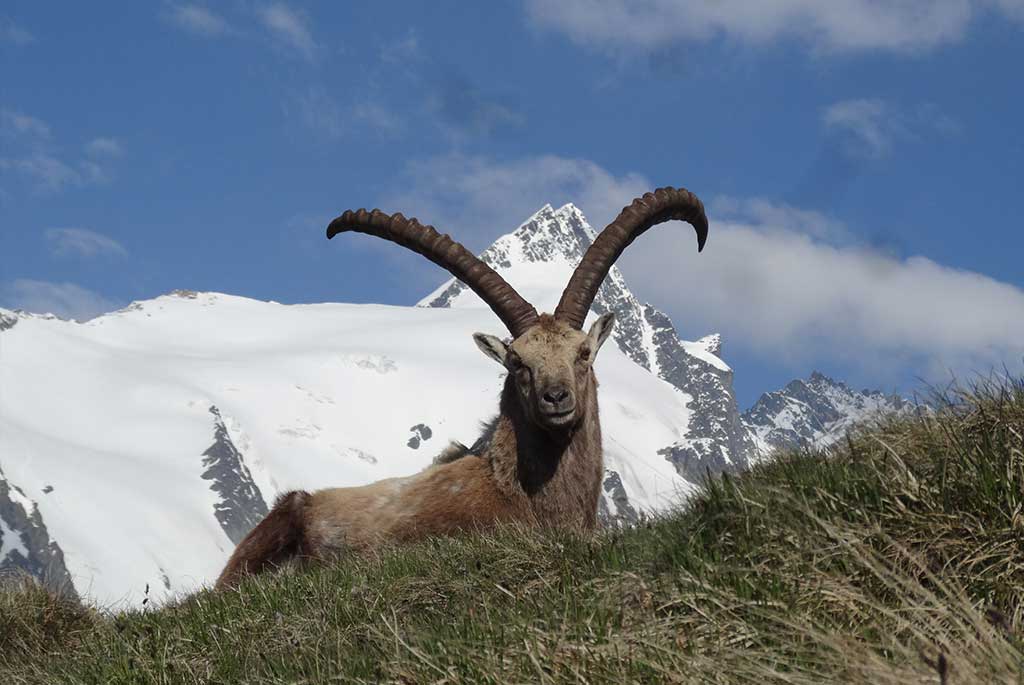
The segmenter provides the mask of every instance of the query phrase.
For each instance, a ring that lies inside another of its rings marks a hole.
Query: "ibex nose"
[[[563,387],[555,387],[545,391],[543,395],[544,400],[552,404],[558,404],[569,398],[569,393],[567,389]]]

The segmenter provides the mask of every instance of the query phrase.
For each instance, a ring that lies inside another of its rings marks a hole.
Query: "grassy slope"
[[[109,616],[59,601],[36,589],[0,592],[0,682],[599,682],[976,683],[1024,681],[1024,648],[1016,630],[1024,616],[1024,383],[986,384],[949,398],[935,416],[897,420],[859,432],[830,456],[791,453],[740,477],[717,481],[680,512],[632,530],[604,532],[592,539],[508,529],[492,536],[439,540],[333,566],[261,578],[233,594],[202,593],[163,609]]]

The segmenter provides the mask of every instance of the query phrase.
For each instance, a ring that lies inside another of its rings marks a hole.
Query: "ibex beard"
[[[701,200],[685,189],[661,188],[633,201],[602,231],[584,255],[564,291],[554,314],[539,314],[502,277],[451,238],[402,215],[362,210],[345,212],[328,226],[328,238],[350,230],[385,238],[417,252],[445,268],[476,292],[505,323],[512,335],[511,342],[478,332],[473,337],[479,348],[507,370],[490,439],[474,453],[464,450],[409,477],[385,479],[365,486],[289,492],[279,497],[272,510],[238,545],[216,583],[217,589],[236,587],[242,578],[297,560],[322,560],[350,551],[367,551],[383,544],[409,542],[431,536],[487,529],[503,521],[588,531],[595,528],[604,464],[593,360],[613,329],[614,314],[600,315],[585,334],[581,328],[605,275],[626,246],[650,227],[675,218],[692,223],[702,250],[709,229]]]

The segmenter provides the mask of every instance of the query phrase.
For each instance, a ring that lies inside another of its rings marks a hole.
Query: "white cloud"
[[[852,240],[852,236],[844,224],[817,211],[804,209],[773,202],[765,198],[736,198],[728,196],[716,196],[710,202],[710,206],[705,206],[709,214],[734,218],[739,218],[759,224],[786,226],[791,230],[833,243],[847,243]]]
[[[55,155],[50,126],[40,119],[11,109],[0,108],[0,137],[10,140],[13,154],[0,158],[0,172],[8,172],[26,179],[36,192],[51,193],[70,187],[106,182],[109,178],[104,168],[95,161],[83,159],[76,161],[64,159]],[[109,138],[96,138],[85,146],[86,152],[94,157],[105,155],[109,157],[120,154],[121,149],[116,140]]]
[[[1001,10],[1008,16],[1013,19],[1024,22],[1024,0],[993,0],[997,7]]]
[[[857,148],[865,155],[871,157],[882,157],[888,152],[891,140],[891,134],[888,130],[888,124],[885,104],[879,99],[857,99],[838,102],[827,107],[823,115],[823,122],[828,129],[849,132],[863,147]]]
[[[194,4],[172,4],[165,12],[165,17],[181,29],[198,36],[209,37],[219,36],[230,32],[230,27],[223,18],[202,6]]]
[[[101,234],[84,228],[55,228],[47,230],[45,234],[47,239],[51,244],[51,248],[56,255],[74,255],[88,258],[100,256],[113,256],[126,257],[129,253],[118,241]]]
[[[344,106],[324,88],[319,86],[313,86],[293,97],[290,103],[285,106],[286,113],[294,116],[308,129],[318,135],[329,140],[336,140],[364,129],[369,128],[384,136],[394,136],[403,132],[405,128],[403,120],[394,112],[382,105],[370,103],[360,103],[350,106]]]
[[[6,308],[19,309],[39,314],[51,313],[62,318],[85,321],[100,315],[120,308],[122,304],[75,284],[67,282],[60,283],[27,279],[17,279],[0,287],[0,301]]]
[[[785,210],[775,216],[725,220],[713,216],[707,248],[699,256],[694,249],[693,236],[678,230],[653,231],[628,249],[621,262],[628,279],[666,309],[687,336],[710,330],[722,330],[730,346],[734,345],[763,358],[784,361],[807,368],[819,361],[842,361],[858,366],[877,382],[885,383],[892,372],[910,367],[925,378],[942,379],[946,369],[987,371],[991,365],[1018,364],[1024,357],[1024,290],[980,274],[944,266],[919,255],[900,259],[857,245],[835,245],[818,239],[787,219]]]
[[[42,120],[10,109],[2,108],[0,112],[0,133],[8,137],[27,137],[42,140],[49,139],[51,134],[49,126]]]
[[[0,43],[7,43],[19,46],[27,45],[35,41],[34,35],[20,26],[11,21],[4,18],[0,18]]]
[[[530,19],[539,26],[565,32],[574,42],[601,50],[623,52],[644,51],[678,41],[708,42],[723,37],[751,44],[765,44],[786,39],[800,39],[822,53],[879,50],[904,52],[926,50],[959,40],[978,11],[992,9],[1011,16],[1024,17],[1021,0],[902,0],[898,2],[881,2],[873,0],[761,0],[755,3],[744,0],[563,0],[556,2],[525,0]]]
[[[83,175],[73,167],[58,159],[49,155],[38,153],[26,157],[18,158],[0,158],[0,171],[11,171],[28,179],[38,192],[56,192],[68,186],[82,185],[85,181]]]
[[[109,177],[103,167],[94,162],[86,160],[79,161],[75,167],[60,159],[45,153],[38,152],[19,158],[0,158],[0,172],[10,172],[22,177],[30,184],[35,192],[45,194],[58,192],[67,188],[106,183]]]
[[[106,137],[99,137],[92,140],[84,146],[87,154],[94,157],[120,157],[123,153],[123,148],[119,142],[115,139]]]
[[[932,104],[926,103],[910,109],[898,107],[877,98],[843,100],[825,107],[822,116],[822,121],[828,131],[844,138],[846,152],[854,157],[881,158],[890,153],[896,141],[920,139],[927,134],[954,135],[959,131],[959,125]]]
[[[314,40],[305,17],[293,10],[283,3],[274,3],[257,8],[257,16],[261,22],[283,45],[297,52],[307,60],[314,61],[321,47]]]

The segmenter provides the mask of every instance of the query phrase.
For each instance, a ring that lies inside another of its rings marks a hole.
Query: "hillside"
[[[251,580],[235,593],[204,592],[170,607],[105,615],[33,588],[0,592],[0,680],[13,683],[374,682],[503,683],[507,682],[850,683],[1018,683],[1024,675],[1023,605],[1024,571],[1024,468],[1024,381],[1000,381],[930,400],[931,412],[905,415],[857,432],[830,453],[790,452],[736,477],[725,477],[691,499],[685,507],[636,528],[606,531],[590,539],[509,529],[490,536],[443,539],[328,566]]]

